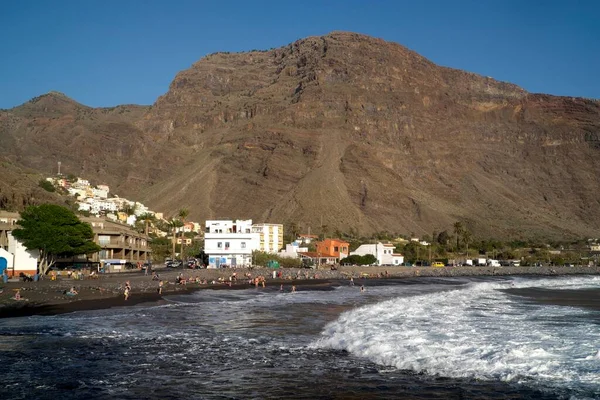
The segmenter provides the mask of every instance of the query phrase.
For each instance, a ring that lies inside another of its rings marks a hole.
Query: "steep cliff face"
[[[151,108],[93,109],[60,101],[55,106],[30,104],[0,114],[0,137],[8,143],[15,160],[36,168],[47,168],[47,159],[34,151],[25,150],[32,142],[41,153],[63,158],[66,152],[71,163],[86,166],[74,172],[106,180],[121,193],[146,201],[150,206],[167,212],[188,206],[194,219],[225,217],[297,223],[304,228],[355,229],[361,233],[382,230],[421,234],[448,228],[460,219],[478,234],[498,237],[517,236],[581,236],[599,234],[598,197],[600,193],[600,103],[591,100],[530,94],[517,86],[466,72],[438,66],[402,46],[358,34],[339,32],[321,37],[309,37],[273,51],[209,55],[175,77],[169,89]],[[98,156],[97,149],[112,141],[117,151]],[[61,109],[58,116],[49,117],[50,109]]]
[[[355,228],[360,232],[382,229],[421,233],[448,227],[453,221],[463,220],[480,233],[491,235],[522,235],[550,233],[592,234],[598,226],[594,211],[598,204],[598,150],[596,138],[600,122],[600,107],[596,101],[529,94],[517,86],[457,70],[439,67],[400,45],[352,33],[335,33],[322,37],[307,38],[273,51],[236,54],[212,54],[176,76],[167,94],[161,97],[139,126],[156,140],[188,148],[191,161],[181,180],[171,180],[148,197],[155,203],[168,207],[177,188],[189,185],[197,189],[196,195],[177,198],[203,216],[239,215],[282,221],[295,220],[304,225]]]

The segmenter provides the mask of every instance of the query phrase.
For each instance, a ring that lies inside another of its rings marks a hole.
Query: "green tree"
[[[466,229],[465,229],[462,235],[462,239],[465,246],[466,257],[468,257],[469,251],[469,246],[470,242],[472,239],[472,235],[470,231]]]
[[[459,243],[462,233],[463,235],[464,229],[463,224],[459,221],[458,221],[453,224],[454,233],[456,237],[456,252],[458,255],[459,247]]]
[[[129,216],[134,215],[137,208],[137,203],[133,203],[133,205],[132,205],[129,203],[125,203],[121,211],[125,213]]]
[[[53,184],[47,180],[41,179],[38,184],[38,186],[45,190],[49,192],[55,192],[56,190]]]
[[[21,218],[18,222],[20,227],[12,231],[13,236],[22,242],[28,250],[38,250],[40,255],[39,270],[40,274],[46,274],[59,256],[70,256],[96,253],[102,249],[93,242],[94,234],[90,225],[80,221],[73,212],[64,207],[50,204],[44,204],[37,206],[31,206],[21,213]]]
[[[154,261],[159,262],[163,262],[170,253],[171,244],[168,238],[164,238],[154,238],[150,243],[150,247],[152,250],[152,256]]]
[[[444,230],[437,235],[437,243],[444,246],[447,246],[450,239],[450,236],[446,230]]]
[[[299,258],[281,257],[277,255],[255,250],[252,253],[252,261],[254,265],[261,266],[266,266],[268,262],[272,260],[278,262],[281,268],[297,268],[302,266],[302,262]]]
[[[377,259],[374,255],[370,254],[364,255],[363,256],[354,254],[356,255],[351,255],[345,258],[340,261],[340,264],[361,265],[370,265],[375,264],[377,263]]]

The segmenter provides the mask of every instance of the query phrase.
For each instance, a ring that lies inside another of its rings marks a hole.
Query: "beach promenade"
[[[292,284],[299,290],[308,285],[338,285],[343,284],[352,277],[359,286],[365,280],[376,278],[454,277],[463,276],[510,276],[595,275],[600,274],[600,267],[579,266],[575,267],[446,267],[442,268],[422,267],[376,267],[344,266],[337,270],[325,269],[275,269],[277,277],[273,277],[273,270],[266,268],[240,269],[155,269],[159,276],[157,280],[141,271],[101,275],[96,278],[86,277],[80,280],[65,278],[52,280],[48,277],[37,282],[10,282],[0,285],[0,318],[34,315],[53,315],[81,310],[102,309],[114,307],[132,306],[144,303],[165,304],[164,296],[189,293],[196,290],[208,289],[231,290],[255,287],[253,279],[264,276],[265,286],[258,284],[258,290],[272,290],[284,285],[284,290],[291,290]],[[124,292],[127,281],[131,287],[131,296],[125,301]],[[186,283],[177,283],[182,273]],[[76,295],[65,294],[72,288],[76,291]],[[22,300],[13,299],[17,291]],[[162,290],[159,294],[159,284],[162,280]]]

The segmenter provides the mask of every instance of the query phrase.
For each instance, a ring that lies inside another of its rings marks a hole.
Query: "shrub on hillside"
[[[42,179],[41,181],[40,179],[38,186],[49,192],[55,192],[56,190],[53,184],[50,182],[46,180]]]

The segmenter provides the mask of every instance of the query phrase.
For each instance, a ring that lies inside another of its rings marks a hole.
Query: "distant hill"
[[[39,187],[40,180],[45,178],[42,174],[16,166],[9,161],[0,156],[0,210],[19,211],[30,205],[36,205],[44,203],[49,203],[65,205],[68,199],[55,193],[51,193]]]
[[[65,172],[108,183],[118,192],[168,214],[182,207],[190,208],[190,219],[221,218],[252,218],[258,221],[292,222],[313,232],[356,229],[360,234],[383,230],[421,235],[450,228],[459,219],[478,235],[496,237],[566,237],[597,236],[600,231],[600,139],[600,102],[588,99],[531,94],[517,86],[467,72],[438,66],[400,45],[354,33],[336,32],[320,37],[310,37],[271,51],[210,54],[176,76],[167,92],[152,107],[128,106],[91,109],[55,92],[44,95],[18,107],[0,112],[0,137],[6,157],[16,165],[42,171],[52,171],[60,160]]]

